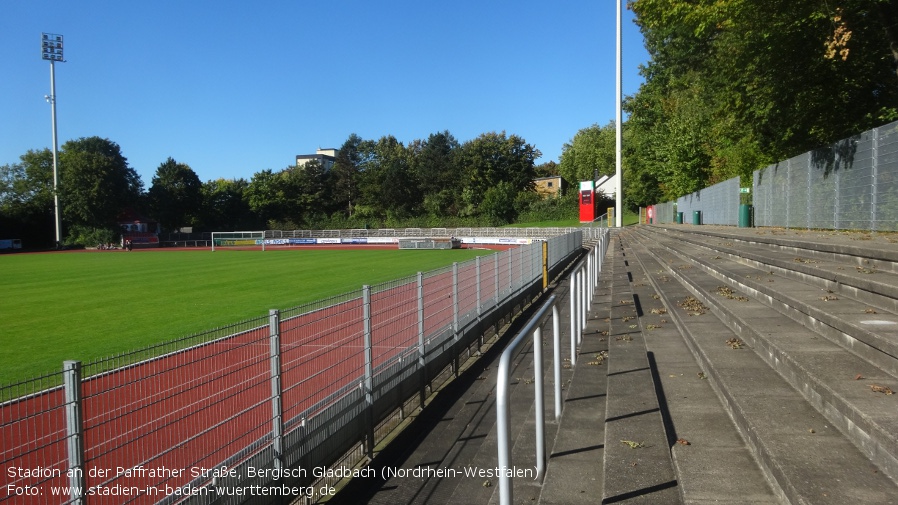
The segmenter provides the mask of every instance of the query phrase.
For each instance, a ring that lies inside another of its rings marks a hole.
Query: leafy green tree
[[[358,134],[352,133],[339,149],[335,162],[332,168],[333,182],[333,191],[334,203],[337,208],[345,209],[346,215],[351,217],[360,197],[360,175],[364,170],[372,149],[372,142],[363,140]]]
[[[48,148],[40,151],[30,150],[20,157],[20,163],[0,166],[0,212],[9,216],[37,214],[53,214],[52,154]]]
[[[480,203],[479,210],[480,214],[486,218],[490,226],[497,226],[509,223],[513,221],[517,215],[516,198],[518,191],[509,181],[499,181],[496,185],[489,188],[485,191],[482,202]]]
[[[543,163],[539,165],[535,166],[534,170],[537,177],[545,177],[561,175],[561,172],[558,164],[555,161],[551,160],[550,161]]]
[[[137,204],[143,191],[143,184],[137,172],[129,166],[118,145],[112,141],[98,137],[86,137],[64,143],[59,154],[60,197],[64,220],[72,224],[98,228],[114,228],[119,215],[126,208]]]
[[[458,204],[463,183],[463,173],[458,161],[460,144],[452,134],[446,131],[429,135],[425,141],[410,144],[409,149],[412,158],[411,163],[416,179],[419,183],[423,206],[428,214],[438,217],[443,216],[454,216],[458,214]]]
[[[300,167],[289,168],[284,171],[291,174],[292,184],[288,184],[293,195],[292,213],[298,214],[294,222],[309,224],[313,217],[317,219],[326,214],[331,204],[331,173],[317,160],[313,160]]]
[[[266,169],[254,174],[244,192],[247,204],[260,223],[266,224],[271,221],[282,221],[286,216],[286,203],[283,190],[281,177],[270,169]]]
[[[596,124],[578,131],[570,143],[565,143],[559,160],[558,169],[559,174],[572,184],[577,184],[581,181],[595,180],[597,176],[614,174],[616,161],[616,129],[613,122],[601,127]]]
[[[753,170],[898,118],[898,87],[895,82],[896,51],[890,49],[895,37],[895,8],[890,0],[849,0],[835,4],[781,0],[758,2],[747,0],[633,0],[628,5],[635,11],[651,60],[642,71],[646,81],[625,106],[630,115],[627,128],[633,131],[632,144],[626,148],[628,168],[644,188],[653,177],[664,195],[670,198],[737,175],[747,182]]]
[[[533,185],[535,160],[541,156],[541,152],[516,135],[507,136],[505,132],[498,134],[494,132],[484,134],[462,145],[460,155],[460,162],[464,169],[464,184],[463,199],[471,211],[477,209],[483,201],[487,191],[503,182],[508,183],[515,192],[533,190]]]
[[[394,219],[410,216],[418,209],[421,202],[421,195],[419,191],[419,184],[411,167],[409,153],[402,144],[394,136],[384,136],[371,146],[372,150],[364,171],[361,175],[361,204],[371,216],[380,219]]]
[[[227,179],[219,178],[202,184],[201,192],[203,203],[200,221],[203,228],[210,231],[221,231],[247,229],[254,229],[264,224],[254,221],[249,206],[244,196],[249,184],[245,179]]]
[[[53,242],[55,222],[54,216],[52,184],[52,155],[48,149],[41,151],[29,151],[20,157],[21,162],[0,166],[0,235],[22,239],[30,247],[49,245]]]
[[[187,164],[179,163],[170,157],[158,167],[152,181],[152,185],[148,192],[149,205],[152,216],[158,220],[164,229],[172,230],[185,226],[192,226],[198,223],[199,213],[203,199],[202,192],[202,184],[195,172]]]

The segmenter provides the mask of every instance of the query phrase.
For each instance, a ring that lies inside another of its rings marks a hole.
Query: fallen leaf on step
[[[681,445],[691,445],[689,441],[681,438],[677,440],[677,443]]]
[[[889,388],[884,386],[874,385],[870,385],[872,391],[882,393],[888,395],[892,395],[893,391]]]

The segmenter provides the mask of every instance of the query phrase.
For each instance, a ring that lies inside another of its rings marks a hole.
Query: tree
[[[737,175],[747,182],[754,170],[898,118],[898,92],[893,65],[896,57],[890,48],[896,28],[893,3],[888,0],[846,0],[836,4],[774,0],[761,3],[749,0],[633,0],[627,5],[635,11],[651,60],[642,71],[646,81],[624,105],[629,114],[628,126],[634,136],[626,155],[639,180],[646,182],[655,177],[665,196],[674,197]]]
[[[40,151],[29,151],[20,157],[21,162],[0,166],[0,235],[19,238],[31,247],[52,244],[55,224],[52,181],[52,154],[47,149]]]
[[[114,228],[118,217],[124,209],[137,203],[143,190],[143,185],[137,172],[129,166],[117,143],[98,137],[89,137],[69,141],[63,144],[59,156],[60,188],[60,197],[64,220],[72,224],[95,228]]]
[[[558,173],[573,185],[581,181],[595,180],[597,175],[611,175],[615,173],[616,157],[615,123],[611,122],[602,128],[596,124],[578,131],[570,143],[565,143],[559,160]]]
[[[358,134],[352,133],[339,149],[335,162],[332,168],[333,178],[333,193],[335,206],[346,210],[346,215],[352,218],[354,206],[358,203],[359,196],[359,175],[364,170],[368,155],[371,151],[371,141],[364,141]]]
[[[159,221],[163,228],[172,230],[185,226],[192,226],[198,223],[199,212],[203,200],[202,193],[202,184],[195,172],[186,164],[176,162],[170,157],[158,167],[148,194],[149,205],[153,217]]]
[[[409,145],[412,158],[411,165],[420,186],[420,192],[422,199],[422,205],[429,214],[436,217],[457,215],[463,181],[463,172],[458,162],[460,144],[448,131],[432,134],[425,141]]]
[[[210,180],[202,185],[201,192],[203,202],[200,221],[203,228],[212,231],[236,230],[256,228],[260,225],[253,220],[249,206],[244,197],[246,191],[249,184],[245,179],[226,179],[220,178],[216,180]]]
[[[419,207],[421,200],[418,182],[410,166],[409,153],[402,144],[394,136],[384,136],[372,145],[372,150],[360,179],[361,204],[373,217],[381,219],[390,218],[402,218],[413,214]]]
[[[280,221],[284,219],[286,214],[286,208],[283,189],[281,184],[282,179],[269,168],[254,174],[244,194],[250,209],[261,223],[266,224],[272,221]]]
[[[534,168],[534,160],[541,156],[540,152],[516,135],[507,136],[503,131],[500,135],[494,132],[483,134],[461,146],[460,160],[465,173],[463,198],[470,211],[475,210],[484,199],[487,191],[502,182],[507,182],[516,192],[533,190]]]
[[[536,177],[545,177],[556,176],[561,175],[560,169],[558,164],[555,161],[551,160],[550,161],[543,163],[534,167]]]
[[[327,214],[331,205],[331,173],[317,160],[312,160],[300,167],[291,167],[285,170],[289,177],[288,187],[292,195],[291,213],[296,215],[295,222],[309,225],[315,219]]]
[[[0,166],[0,212],[8,216],[39,214],[53,214],[52,154],[48,148],[40,151],[30,150],[19,158],[22,163]]]

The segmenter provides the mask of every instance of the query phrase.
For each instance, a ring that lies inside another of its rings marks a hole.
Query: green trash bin
[[[747,204],[740,204],[739,210],[739,214],[738,227],[752,227],[752,206]]]
[[[676,215],[676,223],[679,224],[683,224],[684,217],[683,214],[685,213],[681,212],[677,212]]]
[[[702,223],[702,211],[698,210],[694,210],[696,211],[693,211],[693,215],[692,224],[695,225],[701,225]]]

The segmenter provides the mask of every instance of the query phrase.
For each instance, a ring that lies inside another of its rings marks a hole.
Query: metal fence
[[[570,227],[486,228],[398,228],[322,230],[278,230],[215,232],[215,240],[212,232],[194,233],[169,233],[162,237],[160,243],[163,247],[211,247],[218,237],[257,239],[269,241],[324,241],[338,243],[356,244],[367,243],[389,243],[383,239],[399,240],[405,238],[440,238],[453,237],[469,243],[494,244],[518,244],[528,239],[542,240],[579,231],[581,228]],[[596,222],[595,226],[603,226],[603,222]]]
[[[893,122],[753,172],[752,198],[755,226],[819,229],[841,229],[883,231],[898,231],[898,122]],[[677,199],[675,210],[668,217],[667,211],[672,202],[655,205],[657,224],[674,222],[674,212],[682,212],[685,223],[691,223],[694,211],[702,212],[701,222],[707,224],[737,225],[739,221],[739,179],[735,178]]]
[[[676,204],[676,211],[683,213],[683,221],[689,223],[694,222],[696,212],[700,212],[700,224],[737,225],[740,201],[739,197],[740,185],[739,177],[736,177],[678,198]]]
[[[355,457],[370,455],[383,436],[380,431],[408,406],[423,406],[425,389],[448,370],[457,372],[459,357],[477,350],[487,329],[496,326],[542,288],[543,262],[542,243],[535,243],[448,267],[292,308],[108,360],[89,363],[65,362],[63,372],[0,388],[0,398],[15,398],[0,405],[0,504],[111,503],[240,503],[255,493],[301,497],[322,493],[312,483],[338,480],[339,475],[316,475],[314,468],[337,470],[353,466]],[[579,230],[547,240],[548,268],[556,270],[581,249],[585,234]]]
[[[654,224],[659,224],[672,223],[676,222],[676,203],[674,202],[658,203],[654,205]]]
[[[756,171],[753,179],[755,220],[756,225],[817,229],[847,229],[881,231],[898,231],[898,122],[894,122]]]

